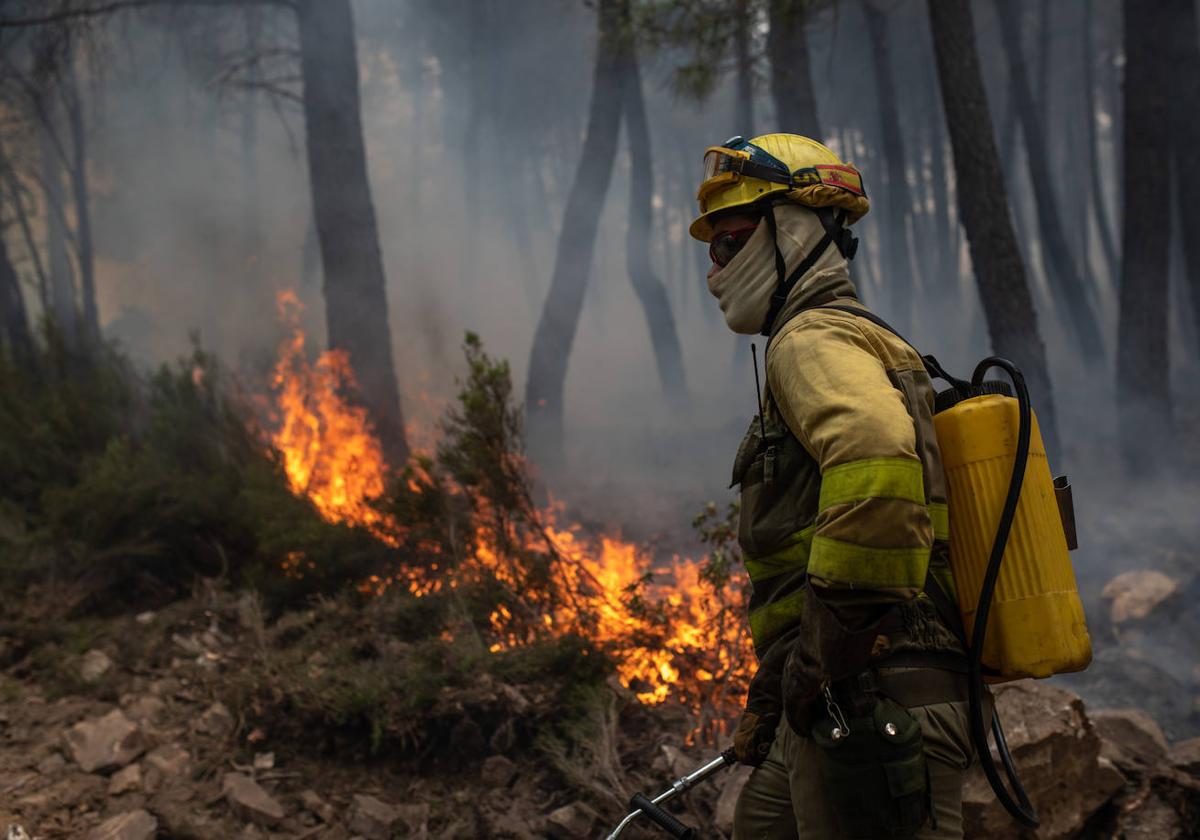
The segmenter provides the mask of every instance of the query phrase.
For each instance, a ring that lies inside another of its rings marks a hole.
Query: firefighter
[[[934,391],[919,354],[859,301],[847,269],[858,243],[848,228],[870,209],[860,173],[817,141],[791,134],[770,134],[746,140],[738,137],[707,150],[691,236],[708,244],[712,262],[707,281],[731,331],[768,337],[761,408],[739,448],[732,475],[742,494],[738,537],[752,586],[748,619],[759,664],[733,741],[740,761],[755,768],[738,801],[733,829],[736,840],[798,838],[962,837],[961,786],[973,754],[968,730],[964,652],[947,609],[955,594],[948,560],[946,490],[933,423]]]

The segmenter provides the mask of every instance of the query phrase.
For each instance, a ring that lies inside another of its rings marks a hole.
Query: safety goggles
[[[719,267],[725,267],[741,251],[757,229],[758,225],[756,224],[723,232],[713,237],[710,243],[709,254],[711,261]]]
[[[720,146],[709,147],[705,152],[703,176],[697,197],[701,202],[714,192],[738,182],[743,176],[791,186],[795,180],[786,164],[764,150],[738,136],[730,139]]]

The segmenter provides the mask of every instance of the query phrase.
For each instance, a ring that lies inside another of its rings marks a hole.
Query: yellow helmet
[[[734,137],[721,146],[708,147],[704,157],[704,176],[697,195],[700,213],[688,230],[691,236],[703,242],[711,241],[713,235],[711,220],[718,213],[755,204],[770,196],[774,196],[815,208],[838,207],[846,211],[846,224],[852,224],[868,212],[869,204],[860,173],[852,164],[844,163],[827,147],[809,138],[793,134],[775,133],[755,137],[748,141],[741,137]]]

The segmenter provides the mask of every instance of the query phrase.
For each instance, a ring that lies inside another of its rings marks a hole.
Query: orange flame
[[[636,545],[611,535],[588,539],[578,526],[559,526],[561,505],[552,504],[539,513],[544,532],[527,540],[543,539],[562,561],[557,568],[559,591],[572,595],[566,603],[543,610],[540,620],[550,635],[580,630],[582,614],[590,617],[585,629],[589,636],[614,654],[618,678],[646,704],[676,701],[703,717],[709,736],[721,733],[729,716],[738,710],[755,659],[743,619],[715,600],[711,588],[700,579],[700,564],[676,557],[664,568],[654,568],[650,557]],[[279,425],[270,442],[281,454],[291,490],[310,499],[324,518],[365,527],[389,544],[398,545],[399,526],[383,517],[370,503],[384,492],[388,468],[364,410],[345,399],[355,386],[347,355],[328,351],[311,364],[306,358],[304,333],[299,325],[300,303],[291,291],[278,295],[279,314],[290,332],[282,344],[272,380]],[[398,584],[419,597],[489,575],[514,588],[539,607],[546,603],[544,594],[524,591],[502,559],[497,536],[481,525],[475,534],[473,555],[457,565],[452,575],[442,573],[434,563],[427,569],[403,569],[391,576],[373,576],[362,583],[362,591],[380,594]],[[528,643],[510,609],[501,605],[491,615],[492,653]],[[304,561],[300,556],[287,558],[283,571],[291,576],[303,573]],[[415,493],[429,477],[416,465],[408,488]],[[635,591],[648,599],[640,605],[630,597]]]

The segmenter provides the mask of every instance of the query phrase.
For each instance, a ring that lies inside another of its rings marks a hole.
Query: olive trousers
[[[836,817],[824,793],[818,771],[819,749],[811,738],[798,736],[784,719],[780,724],[772,747],[766,759],[751,775],[741,793],[735,809],[733,840],[841,840]],[[931,821],[914,837],[918,840],[947,840],[963,837],[961,797],[964,775],[974,757],[970,741],[967,704],[963,702],[948,702],[910,708],[909,712],[920,722],[929,772],[936,829]]]

